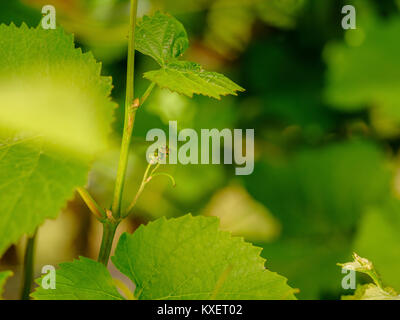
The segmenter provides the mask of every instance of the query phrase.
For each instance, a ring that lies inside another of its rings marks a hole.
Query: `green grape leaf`
[[[228,232],[218,231],[218,218],[194,217],[189,215],[180,218],[167,220],[162,218],[145,226],[141,226],[132,236],[126,233],[121,236],[115,255],[112,259],[117,268],[136,284],[136,296],[141,299],[295,299],[294,294],[295,290],[288,286],[284,277],[264,268],[265,260],[259,256],[261,249],[244,242],[242,238],[232,237]],[[117,291],[115,283],[104,265],[81,256],[78,261],[60,264],[56,277],[56,290],[47,290],[41,287],[43,277],[36,280],[39,287],[32,295],[35,299],[44,300],[56,299],[60,300],[69,299],[113,299],[117,300],[124,299]]]
[[[63,154],[47,150],[40,138],[16,136],[7,140],[1,141],[0,154],[0,257],[9,245],[17,241],[24,234],[33,234],[36,228],[47,218],[55,218],[67,200],[71,198],[76,187],[85,184],[89,166]]]
[[[0,272],[0,299],[1,299],[3,292],[4,286],[7,279],[12,276],[13,273],[10,271],[3,271],[5,272]]]
[[[354,294],[355,295],[348,295],[342,296],[342,300],[400,300],[400,295],[393,291],[393,289],[389,288],[382,289],[374,284],[370,283],[362,286],[358,286]]]
[[[343,263],[338,263],[338,265],[345,269],[350,270],[361,272],[367,274],[369,274],[374,268],[372,262],[365,258],[360,257],[360,256],[355,253],[353,253],[353,259],[355,259],[351,262]]]
[[[337,265],[342,267],[343,269],[355,271],[363,273],[367,275],[374,281],[376,285],[381,286],[382,286],[382,284],[381,280],[376,271],[374,266],[373,266],[372,262],[365,258],[360,257],[360,256],[355,253],[353,253],[353,260],[352,262],[344,263],[338,263]]]
[[[101,77],[101,64],[97,63],[91,53],[84,53],[79,49],[75,49],[73,35],[68,35],[59,27],[54,30],[45,30],[40,27],[36,28],[28,28],[24,23],[21,27],[0,25],[0,128],[11,130],[28,132],[42,136],[45,141],[51,143],[53,148],[57,148],[82,157],[91,156],[106,148],[111,127],[114,105],[109,98],[112,88],[111,77]]]
[[[151,57],[162,66],[167,63],[177,58],[183,54],[189,46],[189,42],[185,28],[180,22],[173,17],[162,13],[158,11],[152,16],[144,16],[143,19],[138,22],[135,33],[135,48],[140,52]]]
[[[82,257],[72,262],[62,263],[56,274],[56,289],[44,289],[41,285],[43,277],[36,280],[36,282],[39,286],[31,296],[36,299],[41,300],[121,300],[125,299],[119,293],[115,286],[112,278],[106,267],[102,264],[87,258]]]
[[[175,219],[168,219],[162,218],[141,227],[132,235],[126,233],[121,236],[115,254],[112,260],[115,266],[136,284],[136,296],[140,299],[241,299],[295,299],[294,290],[288,286],[284,277],[268,270],[264,266],[265,260],[259,256],[261,249],[243,241],[242,238],[232,237],[230,233],[218,230],[219,222],[217,218],[209,217],[194,217],[188,215]]]
[[[89,166],[94,156],[105,147],[111,126],[114,104],[110,101],[111,79],[100,76],[101,66],[96,62],[91,54],[82,54],[81,50],[75,48],[72,36],[65,34],[61,27],[54,30],[32,29],[23,24],[21,27],[0,25],[0,225],[0,256],[25,233],[31,235],[46,218],[55,218],[65,204],[73,195],[75,188],[86,183]]]
[[[135,48],[140,52],[153,58],[161,67],[161,69],[148,72],[144,74],[144,77],[160,86],[185,95],[191,97],[195,94],[200,94],[218,99],[223,95],[231,94],[235,96],[237,91],[244,91],[244,89],[230,80],[222,74],[206,71],[198,64],[192,62],[177,60],[188,48],[189,42],[186,32],[182,24],[174,18],[168,15],[157,12],[152,16],[145,16],[138,24],[135,34]]]
[[[355,253],[353,253],[353,261],[346,263],[338,263],[337,265],[341,266],[344,269],[351,270],[363,273],[367,275],[372,279],[374,283],[370,283],[362,286],[359,285],[353,295],[342,296],[342,300],[400,300],[400,296],[393,288],[389,287],[384,287],[382,282],[373,264],[370,260],[361,257]]]
[[[162,88],[167,88],[172,91],[180,93],[190,97],[194,94],[200,94],[218,99],[220,99],[220,95],[236,95],[236,91],[244,91],[244,89],[223,75],[216,72],[205,71],[200,65],[192,62],[182,61],[175,61],[165,65],[164,67],[158,70],[146,72],[143,76],[147,79],[154,82]]]

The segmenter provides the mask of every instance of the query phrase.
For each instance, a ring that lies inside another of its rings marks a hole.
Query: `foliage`
[[[373,281],[374,283],[365,284],[357,287],[357,288],[353,296],[344,296],[343,299],[346,300],[400,300],[400,295],[393,289],[389,287],[384,287],[381,280],[374,267],[371,261],[365,258],[360,257],[355,253],[353,253],[354,262],[339,264],[343,269],[355,271],[367,274]]]
[[[65,34],[61,28],[49,31],[44,29],[1,25],[0,30],[1,39],[0,67],[2,98],[1,121],[4,140],[1,151],[2,220],[0,225],[1,253],[24,234],[32,235],[45,218],[54,218],[76,188],[90,209],[103,224],[105,232],[98,262],[83,257],[73,262],[62,263],[57,273],[56,289],[48,290],[40,286],[43,278],[36,280],[39,287],[32,296],[37,299],[123,299],[117,289],[118,281],[112,279],[106,267],[115,230],[122,219],[99,206],[87,191],[80,187],[85,184],[90,162],[106,145],[112,114],[112,104],[109,98],[111,80],[100,76],[100,67],[90,54],[84,54],[74,47],[73,38]],[[286,285],[286,279],[266,269],[258,248],[246,243],[240,238],[232,238],[228,232],[219,231],[217,218],[192,217],[191,215],[173,220],[160,219],[145,227],[141,227],[132,235],[122,234],[112,262],[136,284],[136,297],[142,299],[206,299],[294,299],[294,290]],[[153,17],[145,16],[136,29],[136,49],[154,58],[161,66],[162,70],[145,73],[145,77],[162,86],[189,96],[198,93],[219,99],[221,95],[234,94],[243,89],[221,74],[204,71],[199,65],[177,59],[189,47],[185,28],[174,18],[157,12]],[[155,173],[159,166],[154,163],[149,165],[131,208],[135,205],[147,182],[157,175],[167,173]],[[126,105],[129,120],[124,128],[124,136],[133,125],[131,105]],[[120,166],[128,157],[121,151]],[[147,96],[135,102],[137,107],[144,102]],[[1,277],[1,283],[10,274],[5,272]],[[21,87],[24,91],[23,100],[19,94]],[[129,215],[129,209],[121,217]],[[122,140],[129,142],[130,136]]]
[[[81,50],[74,47],[73,37],[64,33],[61,28],[54,30],[45,30],[41,28],[28,28],[24,23],[21,27],[0,25],[0,90],[1,94],[0,123],[0,204],[1,217],[0,222],[0,255],[24,234],[32,235],[37,228],[48,218],[55,218],[73,194],[76,187],[85,185],[90,163],[95,155],[107,145],[107,138],[112,119],[113,105],[109,97],[111,90],[111,78],[100,77],[100,65],[96,63],[91,54],[82,54]]]
[[[115,266],[136,285],[135,298],[144,300],[213,299],[294,299],[294,290],[286,285],[286,279],[264,268],[265,260],[259,257],[260,249],[245,242],[240,238],[231,237],[229,233],[217,230],[219,224],[217,218],[194,217],[188,215],[180,218],[167,220],[162,218],[141,227],[133,234],[124,233],[121,237],[112,260]],[[33,296],[38,299],[121,299],[106,268],[100,263],[82,257],[72,263],[61,264],[57,276],[57,288],[53,290],[37,289]],[[36,282],[41,283],[40,279]]]
[[[302,299],[336,299],[350,293],[341,289],[342,274],[335,263],[347,260],[353,251],[373,261],[385,284],[381,289],[361,273],[356,274],[360,287],[356,297],[387,298],[400,291],[399,186],[398,55],[399,1],[359,0],[340,1],[296,0],[139,0],[137,30],[134,97],[142,98],[152,80],[158,82],[144,104],[138,107],[127,167],[122,208],[128,207],[140,186],[147,164],[145,160],[146,134],[150,128],[168,129],[168,120],[178,121],[178,129],[247,128],[255,128],[255,171],[248,177],[235,177],[230,165],[170,165],[159,168],[176,179],[176,187],[172,189],[169,179],[160,178],[147,184],[128,218],[119,223],[117,235],[127,230],[126,242],[136,235],[138,226],[165,216],[169,220],[156,220],[155,224],[164,224],[187,213],[220,217],[222,230],[244,238],[263,250],[260,256],[267,259],[267,267],[288,279],[288,286],[300,289],[296,297]],[[98,254],[99,222],[88,215],[89,211],[79,197],[73,197],[74,188],[86,185],[86,191],[98,202],[103,223],[112,201],[125,108],[114,108],[110,100],[111,80],[100,76],[100,66],[87,50],[102,64],[101,73],[112,76],[112,99],[122,106],[125,100],[126,45],[129,28],[129,0],[53,0],[57,13],[57,30],[37,30],[45,0],[0,1],[0,57],[0,218],[0,269],[17,270],[23,263],[25,236],[39,228],[34,276],[39,278],[43,264],[55,265],[80,256],[95,258]],[[67,268],[92,266],[114,297],[134,298],[104,267],[86,258],[67,263]],[[357,30],[343,30],[341,10],[344,4],[355,5]],[[18,297],[17,287],[9,285],[3,297],[14,299]],[[242,88],[231,83],[222,73],[246,88],[246,93],[235,96]],[[134,292],[141,299],[152,294],[148,289]],[[98,113],[103,122],[92,119],[94,112]],[[38,167],[28,176],[40,154]],[[15,272],[14,284],[20,282],[19,272]],[[34,141],[32,130],[43,137]],[[62,273],[66,265],[62,263],[56,274]],[[393,290],[386,291],[386,282]],[[58,52],[64,46],[65,54]],[[44,222],[57,217],[57,221]]]
[[[44,289],[40,286],[32,295],[34,298],[42,300],[122,300],[123,298],[118,292],[106,267],[102,264],[87,258],[81,257],[79,258],[81,259],[70,262],[60,264],[60,268],[57,272],[56,285],[56,289],[52,290]],[[42,279],[37,279],[37,284],[41,285]]]
[[[235,94],[236,91],[241,91],[245,90],[221,74],[214,72],[205,71],[201,66],[195,63],[184,61],[176,60],[185,52],[189,45],[189,43],[185,29],[176,19],[157,12],[154,16],[150,17],[145,16],[138,26],[136,33],[136,40],[137,50],[153,58],[162,68],[158,70],[144,73],[144,77],[163,88],[167,88],[172,91],[184,94],[190,97],[195,93],[204,95],[219,99],[221,95]]]

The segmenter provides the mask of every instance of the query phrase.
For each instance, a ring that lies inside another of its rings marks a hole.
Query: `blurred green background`
[[[341,289],[342,270],[335,263],[350,261],[352,250],[373,261],[386,284],[400,291],[400,178],[398,150],[400,145],[400,0],[356,0],[139,0],[139,16],[161,10],[171,13],[184,24],[190,37],[191,46],[184,58],[202,64],[205,68],[222,72],[247,90],[236,97],[226,97],[219,101],[201,97],[190,99],[158,88],[137,116],[129,172],[126,201],[137,189],[145,168],[146,132],[153,128],[168,129],[168,120],[177,120],[179,128],[255,128],[255,170],[251,176],[234,176],[234,166],[220,165],[168,165],[163,168],[175,177],[178,186],[172,189],[168,180],[159,179],[148,186],[139,202],[136,215],[121,226],[120,231],[133,231],[140,224],[161,216],[173,217],[188,213],[220,216],[222,227],[262,247],[268,268],[285,276],[291,286],[300,289],[299,299],[339,299],[341,294],[351,294]],[[120,135],[123,123],[123,108],[126,68],[126,39],[129,15],[129,1],[123,0],[2,0],[0,4],[0,23],[38,25],[42,16],[40,10],[43,5],[53,4],[57,11],[57,24],[75,35],[77,43],[85,51],[92,51],[97,59],[103,63],[103,74],[113,76],[113,100],[119,104],[115,119],[110,151],[95,163],[90,178],[89,190],[102,205],[109,206],[115,176]],[[42,265],[59,263],[81,255],[96,258],[102,229],[77,195],[56,221],[48,221],[39,231],[37,270],[38,275]],[[11,247],[1,261],[1,269],[12,268],[17,275],[8,282],[7,298],[17,298],[20,281],[19,272],[23,258],[23,241],[18,245]],[[142,94],[149,82],[141,77],[144,72],[156,68],[154,61],[137,53],[136,96]],[[341,8],[347,4],[353,4],[357,11],[357,30],[343,30]]]

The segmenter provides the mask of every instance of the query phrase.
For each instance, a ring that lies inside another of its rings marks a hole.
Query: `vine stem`
[[[37,234],[37,229],[32,237],[28,238],[25,251],[23,275],[23,284],[21,294],[21,300],[29,300],[33,281],[34,265],[35,245]]]
[[[108,220],[103,223],[103,229],[102,240],[99,254],[98,258],[98,262],[99,262],[106,266],[108,265],[108,263],[115,234],[118,224]]]
[[[125,112],[124,128],[119,162],[116,181],[112,206],[112,212],[115,219],[119,219],[121,215],[121,204],[128,160],[129,150],[136,113],[139,106],[139,101],[137,98],[134,102],[134,68],[135,46],[135,33],[137,10],[137,0],[131,0],[130,17],[130,27],[129,32],[128,53],[127,74],[126,87]]]
[[[99,254],[98,261],[106,265],[108,264],[110,254],[116,229],[120,221],[121,215],[121,205],[124,186],[128,161],[129,149],[131,141],[136,112],[140,104],[138,99],[134,99],[134,69],[135,47],[135,33],[137,10],[137,4],[138,0],[131,0],[130,13],[130,23],[128,41],[128,52],[127,73],[126,88],[125,111],[124,127],[119,161],[118,166],[114,192],[110,216],[107,211],[107,220],[103,224],[103,233],[101,246]]]
[[[140,99],[135,99],[131,105],[128,104],[131,98],[133,99],[133,91],[132,93],[132,98],[130,92],[128,94],[129,83],[128,85],[129,80],[127,80],[127,92],[126,107],[125,118],[124,131],[121,149],[119,165],[117,176],[116,184],[112,208],[113,215],[115,219],[121,219],[122,216],[121,211],[121,205],[126,174],[127,162],[128,164],[129,147],[131,140],[134,123],[137,109],[145,102],[150,95],[155,86],[154,81],[150,84]],[[128,67],[129,65],[129,56],[128,58]],[[128,73],[128,79],[129,77],[129,71]],[[133,67],[129,69],[133,69]]]

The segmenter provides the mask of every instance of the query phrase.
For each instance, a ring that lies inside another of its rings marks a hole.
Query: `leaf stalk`
[[[106,214],[105,212],[97,203],[92,197],[86,189],[78,186],[77,190],[80,195],[92,213],[94,214],[96,218],[102,221],[106,218]]]
[[[130,212],[136,204],[145,187],[148,182],[148,174],[152,165],[150,162],[147,167],[142,180],[139,188],[133,200],[126,210],[126,215],[124,216],[128,216]]]
[[[140,105],[143,105],[144,103],[147,99],[151,93],[154,88],[156,84],[153,82],[151,82],[151,83],[146,90],[140,99]]]
[[[34,264],[35,246],[37,235],[37,229],[32,237],[28,238],[25,251],[24,263],[23,276],[23,284],[21,292],[21,300],[29,300],[32,287],[34,272]]]

